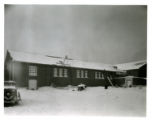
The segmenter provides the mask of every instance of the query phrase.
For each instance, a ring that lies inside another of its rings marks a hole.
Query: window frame
[[[58,68],[58,73],[59,71],[58,76],[59,77],[64,77],[63,74],[63,68]]]
[[[57,68],[53,68],[53,77],[58,77],[58,69]]]
[[[67,78],[68,76],[68,69],[66,68],[54,67],[53,70],[53,77],[54,77],[57,78],[55,77]]]
[[[69,69],[65,68],[63,70],[63,75],[64,77],[68,77],[68,70]]]
[[[38,74],[38,69],[37,71],[38,67],[34,65],[29,65],[28,68],[28,75],[31,77],[36,77]]]
[[[76,78],[88,78],[88,70],[76,69]]]
[[[84,72],[84,78],[88,78],[88,71],[86,69]]]
[[[76,78],[81,78],[81,72],[78,68],[76,71]]]
[[[81,70],[81,73],[80,78],[84,78],[84,70]]]
[[[104,79],[103,73],[99,71],[95,71],[95,79]]]

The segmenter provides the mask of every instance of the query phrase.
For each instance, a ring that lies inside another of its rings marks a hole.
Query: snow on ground
[[[116,88],[110,87],[106,90],[102,87],[87,87],[86,90],[82,91],[74,91],[72,90],[76,88],[70,87],[59,88],[47,87],[42,87],[37,90],[28,90],[24,88],[17,89],[19,90],[21,94],[22,100],[19,105],[5,107],[5,114],[18,115],[64,115],[62,116],[68,115],[97,116],[139,116],[143,117],[146,116],[146,87],[138,88],[140,87],[126,88]]]

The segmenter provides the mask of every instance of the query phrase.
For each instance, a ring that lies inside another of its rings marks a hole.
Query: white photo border
[[[150,0],[100,0],[102,1],[96,0],[54,0],[56,1],[50,0],[2,0],[0,3],[0,26],[1,24],[0,31],[0,41],[1,39],[0,48],[0,52],[1,50],[0,57],[0,89],[0,114],[1,118],[0,119],[8,120],[9,119],[13,120],[28,119],[44,119],[48,120],[53,119],[89,119],[112,119],[123,120],[121,119],[128,120],[137,120],[137,119],[141,120],[146,118],[130,117],[94,117],[96,116],[88,117],[90,116],[85,117],[77,116],[78,117],[73,116],[63,117],[65,116],[60,117],[52,116],[8,116],[4,114],[3,100],[4,94],[3,90],[4,86],[3,80],[4,82],[4,5],[7,4],[46,4],[55,5],[53,4],[59,5],[63,5],[67,4],[74,5],[81,5],[79,4],[88,5],[147,5],[147,49],[147,93],[147,115],[146,119],[150,120],[151,117],[152,119],[152,86],[152,46],[151,48],[152,42],[152,1]]]

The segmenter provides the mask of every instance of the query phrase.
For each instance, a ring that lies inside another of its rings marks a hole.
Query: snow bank
[[[146,89],[145,87],[123,88],[114,88],[110,87],[110,88],[106,90],[102,87],[87,87],[86,90],[82,91],[76,91],[76,88],[71,86],[67,86],[69,87],[60,88],[46,87],[39,88],[38,90],[28,90],[23,88],[18,90],[21,92],[22,101],[19,105],[15,106],[5,107],[5,112],[6,114],[25,115],[74,115],[90,116],[88,115],[95,116],[145,116],[146,112]]]

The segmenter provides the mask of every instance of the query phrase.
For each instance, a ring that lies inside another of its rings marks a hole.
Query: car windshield
[[[15,82],[11,81],[4,82],[4,85],[7,86],[15,86],[16,85]]]

